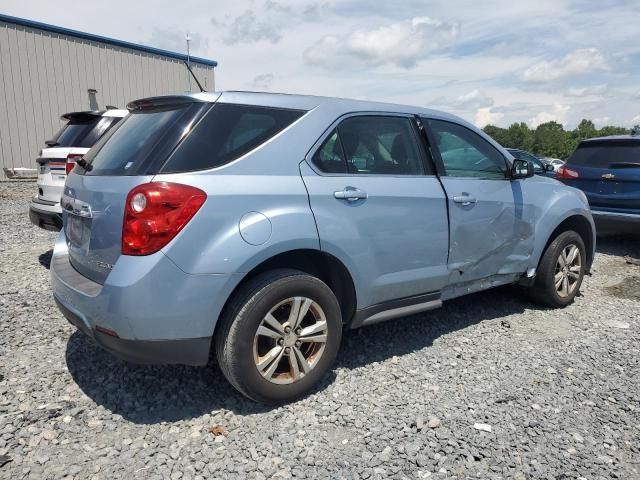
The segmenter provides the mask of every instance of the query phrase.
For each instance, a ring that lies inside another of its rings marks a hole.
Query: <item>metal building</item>
[[[0,179],[4,167],[35,167],[34,160],[47,139],[51,138],[63,125],[59,115],[72,111],[102,109],[109,105],[123,108],[128,101],[142,97],[199,90],[182,62],[188,60],[186,55],[0,14]],[[214,72],[217,62],[190,56],[191,67],[206,91],[214,90]]]

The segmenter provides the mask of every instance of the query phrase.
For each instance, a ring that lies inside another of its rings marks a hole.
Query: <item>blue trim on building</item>
[[[147,53],[176,59],[186,61],[187,55],[160,49],[132,43],[98,35],[91,34],[79,31],[21,18],[0,14],[0,21],[59,34],[112,45],[124,48],[131,49]],[[217,67],[217,61],[190,56],[190,62],[212,67]]]

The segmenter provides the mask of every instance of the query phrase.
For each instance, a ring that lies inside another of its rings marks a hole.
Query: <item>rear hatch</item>
[[[589,140],[581,143],[564,166],[572,172],[570,179],[567,174],[561,179],[564,183],[583,190],[587,196],[591,207],[600,208],[616,211],[640,211],[640,138],[628,137],[616,139]]]
[[[121,119],[117,117],[103,117],[101,112],[73,112],[63,115],[60,119],[68,121],[53,138],[45,142],[48,147],[42,150],[36,161],[38,165],[38,197],[43,201],[59,203],[66,178],[66,165],[68,157],[72,159],[84,155],[96,142],[102,136]]]
[[[64,225],[72,264],[81,274],[102,284],[125,248],[128,255],[150,255],[165,246],[206,200],[206,192],[187,185],[169,184],[142,185],[152,180],[156,174],[189,172],[210,169],[234,161],[267,141],[303,115],[303,110],[217,102],[219,97],[206,95],[206,101],[199,96],[161,97],[136,101],[130,104],[131,114],[97,143],[74,169],[67,180],[63,199]],[[129,204],[126,200],[135,187]],[[126,226],[127,234],[123,240],[123,230]],[[160,238],[155,247],[148,246]]]
[[[69,251],[69,260],[76,270],[93,281],[103,283],[121,254],[123,219],[127,195],[136,186],[150,181],[171,153],[211,104],[195,100],[191,97],[163,97],[158,99],[143,100],[129,104],[133,112],[100,139],[84,158],[84,166],[77,165],[67,178],[62,201],[65,234]]]

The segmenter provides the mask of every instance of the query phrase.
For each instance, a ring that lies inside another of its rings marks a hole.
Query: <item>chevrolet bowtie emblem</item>
[[[602,175],[602,178],[606,180],[610,180],[615,178],[615,175],[610,173],[609,173]]]

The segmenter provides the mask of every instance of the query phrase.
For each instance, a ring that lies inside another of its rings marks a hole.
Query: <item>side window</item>
[[[397,175],[424,175],[424,166],[421,153],[411,121],[407,118],[380,116],[355,116],[345,120],[338,126],[338,133],[349,173],[364,174]]]
[[[345,158],[344,157],[337,130],[334,130],[325,141],[322,146],[318,149],[313,158],[313,162],[322,172],[329,173],[347,173]]]
[[[427,120],[433,132],[443,162],[446,175],[454,177],[471,177],[492,179],[494,178],[505,179],[506,165],[503,155],[489,143],[473,131],[455,123],[436,120]]]

